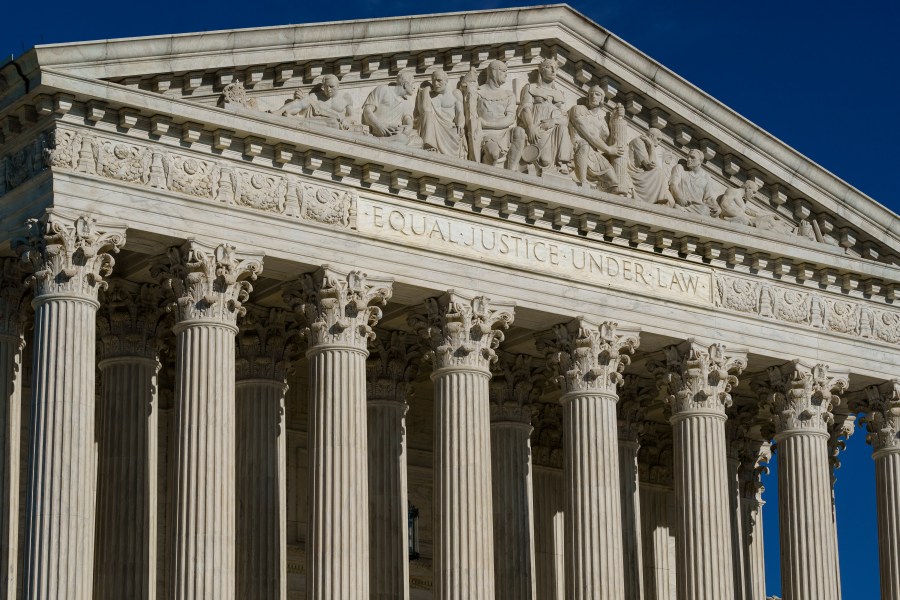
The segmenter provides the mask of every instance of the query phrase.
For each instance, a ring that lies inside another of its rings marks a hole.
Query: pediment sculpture
[[[267,112],[294,122],[313,123],[401,145],[541,177],[565,178],[578,186],[737,224],[828,243],[813,221],[793,220],[765,207],[765,199],[759,195],[760,183],[751,177],[739,185],[729,185],[713,175],[707,167],[704,151],[695,147],[668,148],[660,126],[637,127],[629,122],[624,105],[614,101],[601,85],[590,86],[583,98],[572,101],[572,92],[559,80],[560,64],[555,58],[542,58],[521,88],[508,84],[508,66],[496,58],[452,82],[444,68],[432,69],[425,82],[417,83],[415,68],[398,68],[393,82],[377,84],[367,91],[354,88],[352,94],[343,88],[339,75],[327,73],[311,88],[295,90],[280,106]],[[222,107],[260,110],[239,80],[223,89]]]

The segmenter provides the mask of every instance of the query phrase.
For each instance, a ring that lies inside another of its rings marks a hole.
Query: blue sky
[[[900,211],[900,153],[897,142],[900,132],[898,65],[900,58],[900,2],[886,0],[850,3],[831,0],[731,2],[678,2],[647,0],[640,2],[571,2],[573,7],[894,211]],[[82,40],[410,14],[523,6],[527,1],[393,1],[287,2],[171,1],[101,3],[91,7],[82,2],[47,0],[39,3],[10,2],[4,7],[0,54],[4,59],[36,44]],[[844,600],[872,600],[878,597],[877,555],[873,464],[861,430],[850,442],[837,483],[838,520]],[[776,481],[773,473],[767,480],[766,529],[769,593],[780,593],[777,547]]]

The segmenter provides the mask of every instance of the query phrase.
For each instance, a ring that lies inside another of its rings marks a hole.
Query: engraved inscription
[[[404,208],[400,208],[360,199],[359,205],[358,228],[360,232],[406,244],[528,269],[538,269],[547,273],[592,284],[707,305],[712,304],[712,275],[710,270],[680,266],[667,261],[626,253],[616,249],[607,249],[561,242],[549,237],[532,235]]]

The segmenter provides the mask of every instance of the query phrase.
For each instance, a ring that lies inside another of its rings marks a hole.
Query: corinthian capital
[[[374,402],[389,402],[406,405],[412,391],[412,382],[419,373],[420,346],[405,331],[379,331],[366,365],[368,400]]]
[[[617,410],[618,432],[619,441],[638,443],[645,425],[645,416],[647,407],[654,399],[658,390],[651,380],[644,379],[632,374],[625,374],[624,383],[619,394],[619,402]]]
[[[392,295],[392,279],[372,278],[359,271],[343,273],[324,266],[313,273],[303,275],[298,282],[286,286],[283,294],[285,302],[298,314],[307,331],[310,348],[327,345],[334,346],[347,346],[365,350],[369,340],[376,338],[372,327],[381,319],[382,311],[377,305],[385,305]]]
[[[237,253],[234,246],[223,244],[213,247],[191,240],[180,247],[172,247],[158,264],[151,269],[151,273],[174,300],[169,304],[169,310],[175,312],[177,322],[202,321],[235,326],[238,317],[245,313],[244,304],[253,288],[247,279],[255,280],[262,271],[262,256]]]
[[[795,360],[780,366],[774,366],[767,369],[765,377],[756,380],[754,384],[758,391],[765,393],[768,401],[772,403],[776,432],[780,433],[794,431],[812,431],[827,433],[834,420],[833,410],[840,405],[840,395],[849,385],[847,373],[837,373],[831,374],[828,366],[823,364],[811,365]]]
[[[425,314],[414,314],[409,317],[409,322],[430,348],[425,357],[433,361],[435,369],[450,368],[472,368],[487,371],[490,364],[497,360],[496,349],[505,336],[500,329],[507,329],[512,322],[514,305],[493,305],[488,298],[481,296],[469,298],[451,291],[439,297],[425,300]]]
[[[623,383],[622,371],[630,362],[630,356],[639,345],[639,330],[620,328],[613,322],[594,323],[580,316],[567,323],[554,326],[551,330],[538,335],[536,342],[537,348],[545,353],[548,369],[554,381],[558,383],[563,393],[599,393],[616,396],[616,388]]]
[[[532,367],[532,356],[517,354],[499,351],[497,360],[492,366],[492,377],[489,388],[490,408],[492,421],[517,421],[531,425],[533,404],[540,396],[540,382],[542,378],[537,369]]]
[[[648,364],[648,368],[656,378],[658,386],[665,391],[673,416],[692,411],[715,411],[724,415],[726,408],[732,405],[731,391],[738,383],[738,376],[747,365],[746,351],[727,351],[725,346],[721,344],[704,345],[689,339],[682,344],[664,347],[662,360],[652,361]]]
[[[14,258],[1,258],[0,263],[0,336],[6,336],[23,337],[26,315],[24,302],[26,290],[21,269],[20,261]]]
[[[165,333],[162,289],[156,284],[138,284],[119,279],[112,279],[108,288],[101,297],[102,302],[98,311],[97,324],[99,339],[98,349],[101,359],[125,356],[147,358],[152,359],[156,358],[162,346],[162,339]]]
[[[879,385],[869,386],[866,390],[869,403],[868,412],[862,421],[867,429],[866,439],[875,452],[882,450],[900,450],[900,380],[892,380]]]
[[[299,329],[288,311],[277,308],[268,309],[250,306],[241,321],[236,343],[236,380],[257,379],[265,379],[284,382],[291,371],[291,363],[299,354]]]
[[[35,297],[51,294],[70,294],[96,301],[99,290],[106,288],[104,278],[111,273],[114,265],[113,253],[117,253],[125,242],[125,226],[107,226],[99,227],[94,219],[83,216],[71,221],[49,212],[39,219],[29,219],[26,223],[26,235],[12,242],[12,247],[18,254],[31,275],[26,282],[34,288]]]

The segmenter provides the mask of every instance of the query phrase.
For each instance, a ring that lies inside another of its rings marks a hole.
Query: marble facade
[[[761,477],[769,460],[778,460],[783,593],[786,600],[840,599],[833,487],[839,452],[858,421],[874,451],[882,598],[900,600],[900,308],[900,221],[894,215],[565,5],[37,47],[0,69],[0,597],[4,599],[118,599],[765,600]]]

